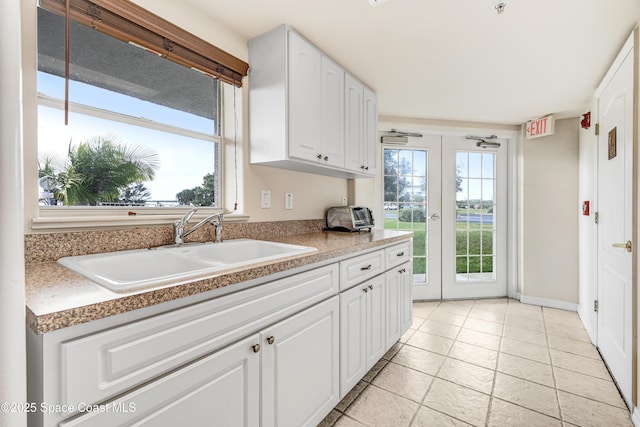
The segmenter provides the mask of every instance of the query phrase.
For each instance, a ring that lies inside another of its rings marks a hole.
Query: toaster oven
[[[331,207],[327,210],[326,219],[327,230],[346,231],[355,231],[370,230],[374,225],[374,219],[371,209],[366,207],[352,206],[340,206],[336,207]]]

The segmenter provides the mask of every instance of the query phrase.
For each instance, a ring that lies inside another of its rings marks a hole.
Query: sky
[[[494,196],[495,178],[495,154],[491,153],[484,153],[469,151],[458,151],[456,154],[456,164],[458,177],[462,178],[460,186],[462,190],[456,193],[456,200],[460,201],[467,200],[483,200],[488,201],[493,200]],[[429,149],[413,149],[411,150],[398,150],[401,161],[405,161],[412,166],[411,175],[415,177],[423,177],[426,173],[429,153]],[[422,182],[422,178],[413,178],[416,185]]]
[[[76,144],[87,138],[95,136],[117,135],[128,144],[150,147],[159,155],[160,166],[153,181],[144,183],[151,192],[151,200],[175,200],[175,193],[201,185],[203,176],[214,171],[214,146],[213,142],[126,124],[74,113],[69,113],[69,126],[64,126],[64,111],[52,107],[39,106],[38,125],[38,145],[39,159],[50,158],[62,163],[66,159],[69,143]],[[215,128],[213,121],[130,97],[70,80],[70,102],[79,103],[147,119],[212,135],[211,129]],[[64,79],[38,71],[38,91],[60,100],[64,99]]]

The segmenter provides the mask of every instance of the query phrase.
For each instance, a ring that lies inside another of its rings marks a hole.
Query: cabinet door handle
[[[371,264],[368,265],[364,267],[361,267],[360,270],[363,271],[371,270],[372,266]]]
[[[260,344],[254,344],[251,348],[254,353],[258,353],[260,350]]]
[[[363,164],[360,168],[364,170],[365,168],[365,167]]]
[[[396,254],[397,257],[401,257],[405,255],[404,251],[400,252]]]
[[[328,159],[328,156],[325,156],[324,159],[324,161],[328,161],[329,157]]]
[[[373,289],[373,285],[368,285],[368,287],[371,291]]]
[[[322,158],[322,154],[318,154],[317,157],[317,159],[321,160]]]
[[[362,292],[368,293],[368,287],[367,289],[366,287],[362,289],[364,291]]]
[[[364,167],[365,170],[369,170],[369,167],[367,166]]]
[[[268,344],[272,345],[275,341],[275,337],[273,336],[269,336],[266,341],[267,341]]]
[[[406,272],[406,269],[404,268],[401,269],[397,271],[402,274]]]

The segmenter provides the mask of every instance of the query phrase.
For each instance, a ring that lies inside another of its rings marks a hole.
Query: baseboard
[[[524,295],[520,295],[520,302],[528,304],[537,305],[541,306],[572,311],[577,311],[578,307],[578,304],[564,301],[533,297],[528,296]]]
[[[634,407],[633,411],[631,415],[631,420],[634,426],[636,427],[640,427],[640,411],[638,407]]]
[[[593,323],[595,322],[595,317],[592,312],[590,312],[582,307],[579,303],[578,306],[577,313],[585,329],[591,340],[592,344],[596,345],[596,334],[595,327]]]

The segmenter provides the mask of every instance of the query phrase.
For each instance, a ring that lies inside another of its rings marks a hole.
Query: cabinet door
[[[358,382],[367,372],[367,299],[368,289],[364,283],[340,294],[340,396],[344,397]]]
[[[202,359],[123,396],[100,406],[91,406],[85,409],[93,410],[85,415],[60,423],[61,427],[81,426],[100,427],[109,427],[119,425],[157,426],[190,426],[197,427],[205,425],[238,426],[252,427],[258,425],[259,421],[260,364],[259,353],[254,352],[253,346],[259,342],[258,333],[254,335]]]
[[[364,171],[363,146],[363,84],[347,73],[345,73],[345,167],[350,170],[361,173]]]
[[[322,135],[321,162],[333,166],[340,167],[344,167],[344,97],[345,93],[344,88],[344,70],[338,65],[323,54],[322,59]]]
[[[321,52],[294,32],[288,31],[289,49],[289,61],[288,122],[288,132],[289,156],[309,160],[317,161],[317,155],[321,154],[322,117],[321,100],[322,96],[321,85]]]
[[[402,334],[408,330],[411,326],[413,319],[412,311],[413,303],[412,291],[413,287],[412,284],[413,280],[412,267],[412,262],[406,263],[397,268],[398,274],[401,274],[401,288],[402,290],[400,302],[400,322]]]
[[[386,273],[386,298],[387,318],[386,329],[386,346],[388,350],[410,327],[412,323],[412,272],[411,263],[409,262],[393,268]]]
[[[377,137],[378,115],[378,109],[377,96],[369,88],[364,87],[363,95],[364,97],[364,110],[363,141],[364,173],[375,176],[378,172],[380,159],[380,145]]]
[[[261,427],[316,426],[328,414],[339,401],[339,310],[338,295],[266,329],[261,332],[262,348],[262,422]]]
[[[367,356],[366,371],[370,370],[385,353],[387,349],[385,331],[386,327],[385,286],[385,276],[381,275],[364,283],[368,288],[367,296],[367,312],[366,316],[367,346]]]
[[[403,283],[403,277],[401,271],[404,266],[399,266],[385,273],[386,279],[386,306],[387,310],[386,323],[386,349],[390,348],[402,335],[402,324],[401,320],[402,316],[401,310],[402,306]]]

